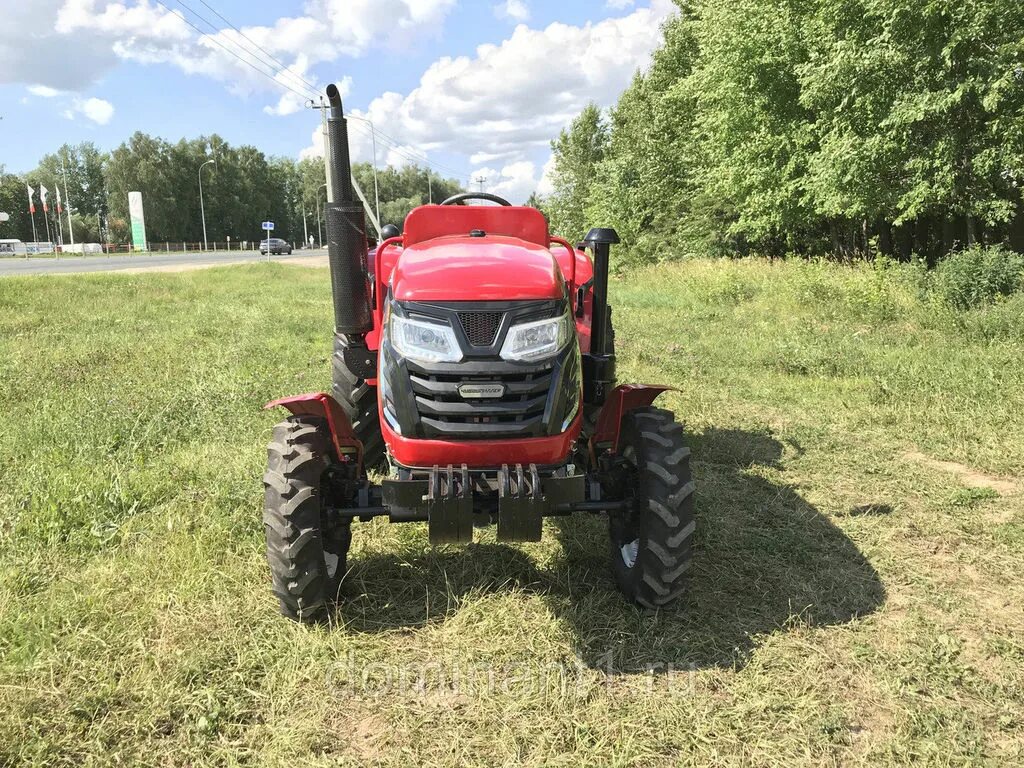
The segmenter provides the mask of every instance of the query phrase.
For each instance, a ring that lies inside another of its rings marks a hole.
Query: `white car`
[[[24,255],[26,252],[26,247],[24,243],[17,239],[0,239],[0,256],[5,255]]]

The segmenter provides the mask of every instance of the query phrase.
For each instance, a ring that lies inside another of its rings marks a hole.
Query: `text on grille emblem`
[[[470,383],[459,385],[458,391],[461,397],[465,399],[477,399],[500,398],[505,394],[505,385],[498,383],[484,383],[482,384]]]

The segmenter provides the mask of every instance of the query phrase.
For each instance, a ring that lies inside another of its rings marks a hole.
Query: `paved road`
[[[221,265],[261,261],[265,261],[267,257],[253,252],[228,252],[221,251],[181,254],[124,255],[102,256],[62,256],[58,259],[52,257],[14,258],[0,258],[0,277],[15,275],[61,274],[149,269],[168,270],[205,265]],[[290,256],[276,255],[271,258],[275,261],[286,263],[291,260],[306,260],[317,257],[326,257],[326,250],[301,250]]]

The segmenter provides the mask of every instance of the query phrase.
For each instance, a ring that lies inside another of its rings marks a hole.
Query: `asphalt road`
[[[0,258],[0,277],[16,275],[62,274],[98,272],[112,272],[124,270],[189,268],[200,265],[220,265],[264,261],[268,258],[253,252],[199,252],[184,254],[148,254],[101,256],[87,256],[63,255],[59,258],[47,257],[29,257]],[[302,250],[294,252],[291,256],[275,255],[271,258],[277,262],[326,256],[326,250]]]

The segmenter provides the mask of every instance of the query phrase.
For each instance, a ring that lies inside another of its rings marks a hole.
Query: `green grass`
[[[331,627],[303,628],[279,618],[268,588],[260,520],[264,447],[277,414],[262,412],[264,401],[328,386],[329,283],[326,271],[266,264],[178,274],[20,278],[0,283],[0,765],[650,765],[1021,764],[1024,748],[1024,305],[1018,297],[986,309],[956,314],[921,298],[915,271],[788,263],[697,261],[629,274],[612,284],[621,379],[670,383],[681,389],[663,398],[692,431],[699,495],[699,531],[691,594],[670,610],[647,614],[622,603],[607,572],[605,531],[599,518],[551,523],[541,545],[499,546],[489,531],[473,547],[430,550],[422,526],[359,525],[342,605]],[[1017,485],[1000,493],[984,488],[988,475]]]

